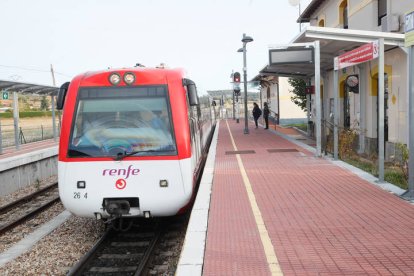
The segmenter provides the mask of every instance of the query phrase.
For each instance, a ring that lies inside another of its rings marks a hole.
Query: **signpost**
[[[9,98],[9,93],[7,91],[3,91],[2,95],[2,99],[4,100],[8,100]]]

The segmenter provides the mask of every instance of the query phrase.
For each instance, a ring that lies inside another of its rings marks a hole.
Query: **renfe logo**
[[[126,186],[126,181],[123,179],[118,179],[115,184],[116,188],[119,189],[124,189]]]
[[[131,165],[127,168],[129,169],[104,169],[102,175],[105,176],[107,175],[112,176],[125,176],[125,180],[126,179],[131,175],[138,175],[138,174],[140,171],[140,169],[132,169],[133,165]]]

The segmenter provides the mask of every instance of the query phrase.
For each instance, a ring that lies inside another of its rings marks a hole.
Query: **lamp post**
[[[244,134],[249,134],[248,124],[247,105],[247,74],[246,55],[246,44],[253,41],[253,38],[249,36],[246,36],[245,32],[241,41],[243,42],[243,48],[241,48],[237,51],[239,52],[243,52],[243,62],[244,82],[244,99],[245,119],[245,123]]]

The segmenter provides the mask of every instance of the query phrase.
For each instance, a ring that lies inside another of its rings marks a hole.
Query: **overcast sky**
[[[56,82],[58,86],[81,72],[110,68],[130,67],[138,63],[151,67],[163,63],[172,68],[180,67],[185,69],[201,91],[225,89],[230,89],[230,75],[233,70],[242,73],[243,61],[242,54],[236,51],[242,46],[241,39],[244,32],[255,40],[247,45],[247,57],[248,79],[253,78],[268,61],[268,45],[289,43],[299,32],[299,27],[296,21],[298,17],[298,7],[291,6],[288,0],[64,0],[0,0],[0,79],[51,85],[50,63],[56,71]],[[301,0],[301,11],[311,0]]]

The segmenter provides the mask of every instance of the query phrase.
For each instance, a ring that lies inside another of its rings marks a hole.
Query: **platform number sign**
[[[9,93],[7,92],[3,92],[2,95],[2,99],[4,100],[8,100],[9,98]]]

